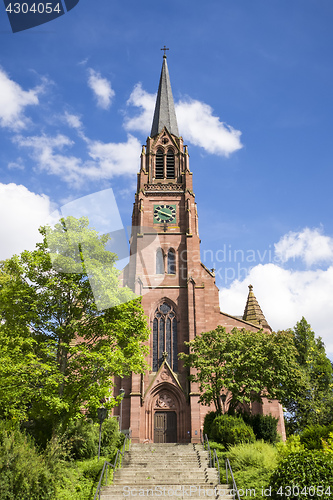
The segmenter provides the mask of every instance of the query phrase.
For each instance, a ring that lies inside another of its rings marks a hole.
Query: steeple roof
[[[151,133],[151,137],[153,137],[160,133],[165,126],[170,133],[178,137],[179,135],[178,128],[173,99],[166,55],[163,55],[163,62],[156,103]]]
[[[249,292],[248,296],[247,301],[242,319],[246,321],[264,328],[271,328],[267,322],[265,317],[255,296],[253,292],[253,286],[249,284]]]

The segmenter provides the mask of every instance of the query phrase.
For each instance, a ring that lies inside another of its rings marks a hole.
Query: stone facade
[[[165,440],[183,443],[199,441],[205,414],[212,409],[199,404],[199,389],[196,383],[189,383],[187,371],[177,359],[177,353],[186,352],[184,342],[192,340],[197,334],[214,329],[219,325],[224,326],[230,331],[234,327],[255,331],[261,328],[259,324],[242,319],[220,312],[218,291],[213,270],[207,269],[201,262],[197,207],[194,196],[187,146],[184,146],[182,137],[178,137],[163,124],[164,108],[159,115],[159,126],[155,125],[153,137],[148,137],[146,145],[142,149],[140,170],[138,177],[132,218],[131,253],[130,261],[123,274],[123,282],[142,297],[142,304],[152,333],[148,342],[150,354],[147,360],[151,370],[143,375],[133,374],[130,379],[115,380],[115,395],[121,387],[126,391],[122,406],[122,429],[132,428],[132,442],[155,442],[157,437],[158,416],[171,416],[173,429],[165,429]],[[277,401],[265,401],[262,405],[254,405],[252,411],[279,417],[279,431],[285,438],[282,408]],[[168,92],[168,104],[173,108],[173,100],[170,104],[171,87],[164,57],[161,80]],[[160,82],[157,106],[164,89]],[[114,414],[121,412],[118,406]],[[260,325],[269,329],[267,323]],[[169,113],[173,116],[174,108]]]

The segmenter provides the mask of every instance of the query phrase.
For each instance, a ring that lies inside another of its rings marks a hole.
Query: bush
[[[81,418],[68,426],[65,436],[69,446],[71,457],[75,460],[89,459],[97,456],[98,452],[99,432],[99,428],[98,424],[94,424],[92,421]]]
[[[71,426],[71,436],[67,435],[57,438],[53,438],[47,443],[46,449],[39,453],[32,437],[0,420],[0,500],[86,500],[93,497],[105,459],[115,454],[116,447],[121,445],[124,437],[119,433],[117,421],[113,419],[107,419],[103,424],[102,439],[101,460],[97,460],[99,429],[99,425],[89,421],[83,420]],[[74,462],[69,461],[69,457],[74,454],[78,455],[80,444],[83,449],[81,455],[96,451],[93,459]],[[83,443],[86,436],[88,443]]]
[[[6,422],[0,422],[0,490],[1,500],[40,500],[55,499],[57,477],[49,467],[45,458],[42,454],[38,453],[31,437],[24,434],[17,428],[10,428]]]
[[[216,449],[217,452],[221,452],[221,453],[226,451],[226,449],[224,445],[223,444],[212,441],[209,441],[210,447],[211,450]]]
[[[300,437],[295,435],[296,434],[292,434],[292,435],[288,437],[287,441],[279,443],[276,443],[275,447],[276,447],[279,457],[280,461],[286,458],[291,453],[295,453],[304,450],[304,446],[305,445],[301,444]]]
[[[230,447],[228,455],[238,489],[256,489],[256,497],[261,493],[261,489],[268,487],[271,474],[277,466],[278,461],[276,448],[270,444],[262,441],[256,441],[255,443],[243,444]]]
[[[218,415],[216,411],[211,411],[205,415],[203,429],[203,436],[205,436],[207,434],[209,440],[211,437],[211,427],[213,422],[217,415]]]
[[[63,477],[61,482],[58,483],[57,493],[54,500],[84,500],[93,499],[104,463],[104,459],[99,460],[99,462],[96,457],[93,459],[67,463],[66,473]]]
[[[331,496],[330,485],[333,481],[333,457],[326,455],[321,451],[315,450],[304,450],[302,451],[290,453],[279,465],[272,475],[270,483],[272,500],[276,500],[287,497],[291,500],[295,500],[301,498],[320,498],[323,500],[330,500]]]
[[[317,425],[313,425],[309,426],[302,432],[300,437],[300,441],[307,449],[312,450],[319,450],[323,449],[322,439],[326,441],[328,439],[330,432],[333,432],[333,424],[327,426]]]
[[[225,446],[237,444],[242,443],[251,443],[255,441],[255,436],[251,427],[244,423],[241,417],[237,417],[228,415],[220,415],[214,419],[211,428],[211,433],[212,439],[217,442],[221,443]]]
[[[117,449],[121,447],[125,439],[124,434],[119,431],[119,426],[117,418],[109,418],[104,421],[102,428],[101,452],[104,456],[108,456],[109,460],[112,460],[116,453]]]
[[[277,429],[278,419],[270,415],[259,415],[261,414],[252,415],[245,413],[241,415],[245,422],[252,427],[257,440],[264,440],[265,442],[274,443],[276,442],[278,438]]]

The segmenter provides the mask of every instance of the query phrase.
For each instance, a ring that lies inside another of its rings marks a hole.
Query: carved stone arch
[[[168,297],[164,296],[154,303],[152,306],[150,314],[150,319],[152,323],[154,316],[156,310],[159,306],[165,302],[169,304],[174,310],[178,318],[180,314],[180,312],[178,309],[178,305],[173,300]]]
[[[156,412],[175,412],[177,419],[177,442],[185,442],[187,437],[186,434],[186,399],[184,393],[176,385],[166,382],[162,382],[155,386],[145,398],[146,428],[146,439],[150,442],[154,442],[154,417]]]

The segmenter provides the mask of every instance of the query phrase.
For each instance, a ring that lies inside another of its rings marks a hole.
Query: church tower
[[[149,341],[148,372],[143,375],[134,374],[128,379],[116,380],[116,394],[124,388],[125,394],[122,406],[122,429],[131,428],[133,442],[199,442],[203,419],[209,408],[199,404],[199,387],[187,379],[189,374],[178,357],[179,352],[187,352],[184,343],[193,339],[197,334],[214,329],[220,324],[230,330],[235,327],[257,330],[258,326],[247,321],[220,312],[218,290],[215,284],[214,272],[203,265],[200,259],[200,244],[197,209],[190,170],[188,149],[179,135],[166,55],[164,55],[151,133],[142,149],[140,171],[138,175],[132,218],[132,233],[130,241],[130,261],[123,274],[124,283],[142,297],[142,305],[148,320],[151,333]]]

